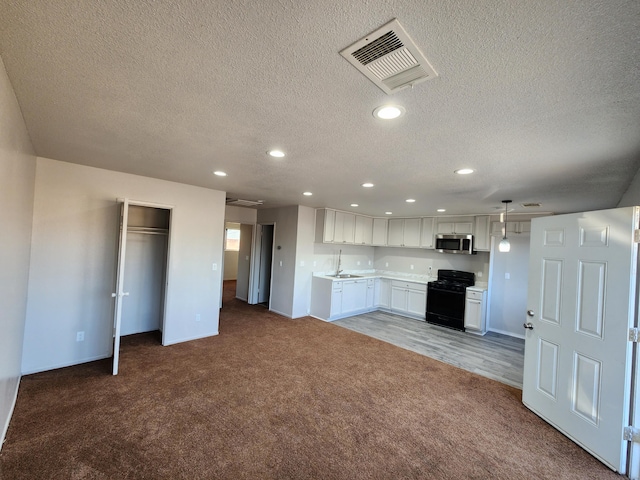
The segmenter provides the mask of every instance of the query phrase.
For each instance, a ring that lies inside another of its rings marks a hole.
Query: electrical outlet
[[[201,314],[196,314],[195,316],[195,320],[196,322],[200,322],[201,320]]]
[[[476,276],[479,278],[482,278],[483,277],[483,273],[484,272],[481,271],[477,272]]]
[[[510,278],[510,273],[505,273],[505,279],[509,280]]]
[[[300,266],[303,267],[305,266],[305,261],[300,261]]]
[[[360,261],[357,261],[357,262],[358,267],[361,263]]]
[[[212,269],[213,271],[217,271],[217,263],[213,263],[212,265]]]
[[[372,261],[370,259],[368,262],[369,267],[370,266],[372,265]]]
[[[313,261],[313,267],[316,267],[317,266],[317,262],[315,261]]]
[[[389,265],[389,263],[387,262],[385,262],[385,267],[388,267]]]
[[[282,267],[283,266],[283,262],[281,261],[279,261],[279,266]]]
[[[410,269],[413,270],[414,270],[414,265],[410,265]]]
[[[78,331],[76,336],[76,340],[77,342],[81,342],[84,341],[84,337],[85,333],[84,331]]]

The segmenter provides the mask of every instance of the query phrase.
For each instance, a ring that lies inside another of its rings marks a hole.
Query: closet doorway
[[[249,304],[260,304],[270,309],[270,303],[272,276],[272,263],[274,246],[275,230],[275,224],[256,224],[253,246],[253,250],[255,254],[252,259],[250,287],[249,296],[250,299]]]
[[[139,202],[125,200],[121,202],[120,231],[116,293],[112,294],[116,300],[114,323],[113,375],[118,373],[120,339],[123,336],[140,333],[158,331],[161,338],[164,328],[165,309],[171,214],[171,208]]]

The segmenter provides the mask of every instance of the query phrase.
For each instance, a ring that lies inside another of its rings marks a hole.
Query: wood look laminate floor
[[[524,354],[524,340],[506,335],[490,332],[483,336],[458,331],[434,325],[421,321],[380,311],[345,318],[331,323],[372,337],[498,381],[522,389]]]

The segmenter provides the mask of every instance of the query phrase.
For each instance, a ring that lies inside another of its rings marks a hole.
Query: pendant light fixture
[[[501,200],[505,204],[504,227],[504,237],[500,242],[498,248],[499,252],[509,252],[511,246],[509,241],[507,237],[507,222],[508,208],[508,204],[512,202],[512,200]]]

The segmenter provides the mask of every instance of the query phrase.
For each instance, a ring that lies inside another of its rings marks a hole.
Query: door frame
[[[252,244],[252,249],[250,266],[249,281],[248,304],[257,304],[259,299],[259,286],[262,257],[264,253],[262,247],[263,226],[273,226],[273,238],[271,252],[271,268],[269,281],[270,285],[269,303],[268,308],[271,309],[271,296],[273,285],[273,262],[275,245],[276,227],[276,222],[270,222],[266,223],[258,223],[254,225]]]
[[[118,197],[116,200],[117,204],[124,204],[127,210],[126,215],[120,214],[123,223],[122,228],[125,233],[124,237],[120,231],[118,236],[125,245],[119,244],[118,255],[118,269],[116,281],[117,282],[115,295],[125,294],[117,289],[121,287],[125,286],[117,280],[121,274],[124,282],[124,271],[126,263],[126,232],[128,229],[126,222],[128,215],[128,206],[136,206],[147,207],[168,210],[169,216],[167,241],[166,262],[164,276],[164,282],[162,306],[163,310],[161,322],[162,328],[162,338],[161,343],[165,346],[167,321],[168,291],[170,283],[170,263],[173,239],[173,228],[172,228],[174,209],[174,205],[163,204]],[[119,323],[116,319],[116,312],[114,312],[114,328],[113,332],[114,340],[112,343],[112,356],[115,360],[113,374],[116,375],[118,370],[119,356],[121,317]],[[122,295],[118,307],[118,299],[114,308],[121,308]],[[116,342],[118,348],[116,353]]]

